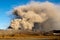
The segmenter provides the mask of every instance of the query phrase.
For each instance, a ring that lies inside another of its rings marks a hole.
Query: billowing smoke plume
[[[14,21],[10,24],[14,24],[14,26],[10,26],[13,27],[15,29],[22,28],[27,29],[31,29],[29,30],[35,29],[39,30],[48,31],[56,29],[56,30],[60,30],[60,13],[59,15],[60,12],[55,5],[49,2],[42,2],[44,3],[36,2],[31,2],[28,4],[19,6],[14,8],[13,13],[15,16],[16,14],[17,19],[13,19],[16,21]],[[13,23],[15,22],[15,24]]]

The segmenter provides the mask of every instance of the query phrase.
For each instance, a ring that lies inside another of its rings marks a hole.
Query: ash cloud
[[[31,2],[29,3],[28,4],[15,7],[13,11],[13,15],[16,15],[17,18],[13,20],[12,19],[11,25],[13,26],[10,26],[14,29],[18,29],[19,28],[33,30],[31,29],[40,30],[46,31],[55,30],[60,30],[60,9],[59,11],[55,4],[48,2]]]

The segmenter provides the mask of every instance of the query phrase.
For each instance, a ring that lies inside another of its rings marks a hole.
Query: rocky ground
[[[59,39],[60,36],[52,36],[54,35],[49,36],[45,36],[39,33],[39,34],[35,32],[30,31],[26,31],[25,29],[25,31],[17,30],[12,30],[8,29],[10,30],[0,30],[0,40],[46,40],[50,39],[51,40],[52,39],[57,40],[55,39],[59,40],[60,38]]]

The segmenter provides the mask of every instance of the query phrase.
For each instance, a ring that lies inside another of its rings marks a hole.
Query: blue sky
[[[0,29],[5,29],[10,25],[10,21],[11,19],[7,13],[8,11],[13,9],[13,7],[20,5],[22,5],[30,2],[32,0],[0,0]],[[60,5],[60,0],[33,0],[36,1],[43,2],[48,1],[58,5]]]

